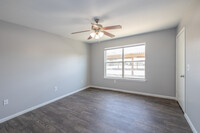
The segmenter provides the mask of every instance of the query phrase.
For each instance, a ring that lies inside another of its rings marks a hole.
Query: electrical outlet
[[[57,92],[58,91],[58,87],[56,86],[54,86],[54,91]]]
[[[116,82],[118,81],[114,80],[114,84],[116,84]]]
[[[4,99],[3,102],[3,103],[5,107],[8,103],[8,99]]]

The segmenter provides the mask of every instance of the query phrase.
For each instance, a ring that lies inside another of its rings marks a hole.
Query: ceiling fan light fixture
[[[94,32],[89,35],[93,38],[96,36],[96,32],[95,34]]]
[[[99,39],[101,37],[97,34],[96,33],[95,39]]]
[[[96,39],[100,39],[104,34],[103,32],[98,32],[96,33],[94,32],[90,34],[91,37]]]
[[[103,37],[104,33],[102,32],[100,32],[98,33],[99,37]]]

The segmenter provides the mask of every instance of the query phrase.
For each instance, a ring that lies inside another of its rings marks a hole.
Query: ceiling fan
[[[99,25],[99,20],[98,18],[94,18],[95,23],[96,21],[95,25],[94,23],[90,23],[92,24],[91,29],[92,30],[87,30],[76,32],[71,33],[71,34],[75,34],[80,33],[93,31],[88,38],[88,40],[92,39],[92,38],[96,39],[100,39],[103,35],[105,35],[112,38],[116,36],[112,34],[106,31],[106,30],[121,29],[122,27],[121,25],[117,25],[104,27],[100,24]]]

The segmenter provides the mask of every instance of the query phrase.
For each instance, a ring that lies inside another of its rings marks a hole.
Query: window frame
[[[140,43],[127,45],[112,47],[104,48],[104,79],[114,79],[127,80],[131,80],[142,81],[146,81],[146,58],[147,60],[146,51],[147,51],[146,48],[146,42],[142,42],[144,43]],[[124,48],[139,46],[140,46],[143,45],[145,46],[145,66],[144,64],[145,68],[144,71],[145,73],[144,78],[134,78],[124,77],[124,63],[127,62],[135,62],[133,61],[124,61]],[[106,64],[108,63],[122,63],[122,77],[110,77],[106,76]],[[110,62],[106,62],[106,51],[108,50],[119,49],[121,48],[122,50],[122,61]]]

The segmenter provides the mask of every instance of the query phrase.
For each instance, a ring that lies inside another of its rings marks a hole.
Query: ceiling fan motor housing
[[[101,31],[103,26],[100,24],[93,24],[91,29],[95,31],[96,33]]]

